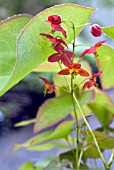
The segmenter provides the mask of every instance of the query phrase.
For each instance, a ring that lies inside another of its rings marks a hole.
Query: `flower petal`
[[[50,83],[46,78],[40,77],[39,77],[41,80],[48,84],[50,84]]]
[[[41,33],[39,34],[48,38],[48,39],[53,38],[50,34]]]
[[[89,75],[89,73],[85,70],[81,68],[78,69],[80,75],[86,77],[90,76]]]
[[[56,62],[60,60],[61,60],[61,54],[57,53],[54,53],[56,54],[51,54],[53,55],[49,56],[48,61],[51,62]]]
[[[65,68],[67,69],[64,69],[58,72],[58,74],[62,75],[66,75],[71,74],[69,72],[69,68]]]
[[[54,50],[58,52],[59,53],[63,53],[64,52],[64,48],[61,44],[57,44],[54,48]]]
[[[83,91],[87,86],[88,89],[92,87],[93,85],[94,87],[94,81],[92,80],[88,80],[90,81],[87,81],[84,85],[82,89]]]
[[[68,67],[70,66],[68,65],[70,65],[72,61],[71,62],[71,58],[64,56],[62,56],[61,60],[64,65]]]
[[[95,47],[99,47],[103,45],[102,44],[106,42],[106,40],[102,40],[104,41],[101,41],[95,44]]]
[[[51,24],[51,28],[55,31],[59,31],[62,32],[63,36],[66,38],[67,37],[66,34],[66,30],[64,29],[59,25]]]
[[[103,72],[100,71],[100,72],[93,74],[92,78],[90,79],[95,80],[93,79],[99,76],[99,75],[103,73]]]
[[[89,50],[89,49],[87,49],[84,51],[83,52],[80,56],[81,59],[85,54],[87,54]]]
[[[62,39],[58,39],[59,42],[63,44],[67,47],[67,46],[66,42]]]

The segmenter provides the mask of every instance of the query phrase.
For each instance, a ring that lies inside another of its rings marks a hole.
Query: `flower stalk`
[[[73,78],[71,75],[71,92],[72,100],[74,111],[75,118],[76,124],[76,169],[79,170],[79,165],[80,167],[79,160],[79,150],[78,146],[79,142],[79,131],[78,118],[76,111],[76,107],[73,95],[74,91],[73,86],[74,88],[73,83]]]

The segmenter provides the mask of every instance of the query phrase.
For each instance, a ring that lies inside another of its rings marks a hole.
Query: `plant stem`
[[[78,146],[79,142],[79,131],[78,118],[77,116],[75,103],[73,95],[74,91],[73,86],[73,79],[71,76],[71,91],[72,101],[74,109],[74,113],[76,122],[76,169],[79,170],[79,165],[80,167],[79,160],[79,150]]]
[[[108,163],[109,169],[110,169],[114,159],[114,148],[113,150]]]
[[[68,86],[70,91],[71,91],[71,88],[69,83],[65,75],[64,77],[66,82]],[[60,61],[58,61],[59,66],[62,71],[62,67]]]
[[[74,58],[75,54],[74,56],[75,48],[75,44],[76,38],[75,31],[75,27],[73,23],[71,24],[74,26],[72,26],[74,38],[73,46],[73,50],[72,63],[74,60]]]
[[[79,110],[81,115],[82,115],[83,119],[85,122],[90,132],[95,143],[97,149],[101,158],[105,168],[107,169],[107,164],[102,154],[97,141],[95,136],[87,120],[86,119],[84,114],[82,110],[76,97],[73,91],[73,97]]]

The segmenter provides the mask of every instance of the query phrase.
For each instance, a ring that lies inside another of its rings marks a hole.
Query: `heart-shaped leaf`
[[[2,94],[5,88],[5,87],[12,75],[16,61],[16,45],[17,37],[18,37],[20,32],[25,26],[32,18],[32,16],[28,15],[19,15],[12,17],[5,20],[0,23],[0,94]]]
[[[72,113],[73,109],[72,99],[70,94],[64,94],[66,95],[61,95],[61,96],[50,99],[49,99],[45,102],[42,105],[39,109],[37,115],[35,124],[34,128],[34,132],[37,132],[52,125],[53,125],[58,122],[64,118],[68,115]],[[79,103],[82,105],[92,102],[94,98],[94,91],[89,91],[84,93],[83,93],[81,97],[79,99]],[[78,112],[77,111],[78,115],[79,120],[81,117],[80,113]],[[86,112],[85,115],[88,115],[88,112]],[[90,100],[91,98],[91,101]]]
[[[88,21],[95,9],[93,8],[89,8],[72,4],[62,4],[64,5],[60,5],[49,8],[35,16],[31,21],[25,28],[21,33],[20,37],[18,38],[17,47],[17,62],[13,73],[9,82],[7,81],[6,80],[7,85],[3,91],[1,91],[0,95],[1,95],[17,83],[34,69],[48,58],[49,55],[53,53],[53,51],[51,47],[50,49],[50,44],[48,40],[41,36],[40,37],[40,33],[48,33],[51,31],[50,27],[48,23],[44,22],[48,17],[50,15],[57,14],[55,15],[60,15],[64,21],[69,21],[73,22],[76,27],[76,34],[77,36],[84,26]],[[73,34],[70,27],[64,23],[63,24],[64,28],[67,30],[67,34],[68,36],[67,40],[70,42],[73,38]],[[57,33],[57,35],[62,35],[59,33]]]
[[[43,150],[43,145],[44,145],[45,150],[47,147],[48,149],[54,147],[54,143],[50,144],[51,145],[46,144],[46,145],[43,144],[41,147],[41,149],[40,146],[33,146],[40,143],[45,142],[52,140],[63,138],[66,138],[69,134],[71,131],[71,129],[74,123],[74,121],[65,121],[63,122],[57,126],[53,132],[52,131],[52,134],[50,130],[47,136],[46,134],[48,133],[45,133],[42,135],[43,134],[35,136],[30,139],[23,144],[19,145],[21,144],[16,144],[14,147],[14,151],[15,151],[21,148],[24,148],[30,150],[34,150],[32,149],[37,148],[37,151],[39,148],[39,150]]]

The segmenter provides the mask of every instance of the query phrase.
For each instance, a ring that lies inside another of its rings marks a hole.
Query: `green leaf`
[[[113,67],[114,59],[114,50],[113,48],[109,46],[104,45],[102,46],[98,49],[98,57],[96,58],[97,60],[97,64],[100,71],[103,71],[103,74],[99,77],[101,77],[101,80],[102,86],[104,89],[109,88],[113,86],[114,86],[114,71]]]
[[[82,93],[78,100],[79,100],[80,104],[81,105],[85,105],[91,103],[93,103],[95,100],[96,94],[94,89],[90,90],[89,90]]]
[[[94,8],[89,8],[73,4],[63,4],[61,5],[60,5],[49,8],[35,16],[31,21],[25,28],[21,33],[21,34],[18,39],[17,46],[17,62],[11,78],[7,85],[3,91],[1,91],[0,96],[17,83],[34,69],[48,58],[53,52],[52,48],[50,48],[50,44],[48,40],[44,37],[40,36],[40,33],[48,33],[51,31],[50,27],[48,23],[44,22],[48,17],[50,15],[57,14],[55,15],[60,15],[64,21],[72,21],[74,24],[76,28],[76,37],[88,21],[90,17],[95,10]],[[73,38],[73,34],[70,27],[68,26],[64,23],[62,23],[62,25],[67,31],[68,38],[66,39],[70,42]],[[60,35],[61,37],[61,33],[57,33],[56,35]]]
[[[32,162],[26,162],[26,163],[22,165],[19,169],[20,170],[34,170],[34,166]]]
[[[96,100],[92,103],[91,103],[88,105],[89,107],[93,112],[93,114],[94,112],[96,116],[102,125],[105,126],[109,125],[109,124],[112,120],[114,112],[114,108],[111,98],[104,93],[103,91],[99,90],[96,88]]]
[[[22,148],[30,150],[33,150],[34,149],[35,151],[35,147],[37,150],[45,150],[46,148],[49,149],[53,147],[54,147],[54,143],[50,144],[44,144],[41,146],[42,145],[38,146],[34,146],[34,147],[32,146],[40,143],[45,142],[52,140],[63,138],[66,138],[71,131],[71,129],[74,123],[74,121],[66,121],[64,122],[63,122],[57,126],[55,130],[51,133],[49,132],[48,136],[46,135],[47,136],[38,135],[34,137],[33,137],[27,141],[23,144],[19,145],[21,144],[16,144],[14,147],[14,151],[18,150],[18,149]]]
[[[114,137],[111,136],[100,132],[99,131],[95,131],[95,129],[93,132],[95,136],[97,141],[98,141],[99,147],[102,149],[113,149],[114,147]],[[94,141],[88,129],[87,131],[82,130],[81,133],[82,135],[86,137],[86,141],[89,143],[95,142]]]
[[[4,90],[6,85],[10,79],[12,75],[16,61],[16,43],[17,37],[18,37],[20,32],[31,19],[33,17],[29,15],[18,15],[13,17],[12,17],[5,20],[0,23],[0,95],[2,94]]]
[[[35,124],[34,128],[34,132],[37,132],[43,129],[51,126],[58,122],[65,117],[70,114],[73,109],[71,97],[70,95],[62,95],[62,96],[50,99],[49,99],[43,103],[41,107],[39,109],[37,115]]]
[[[39,109],[37,115],[35,124],[34,128],[34,132],[37,132],[43,129],[51,126],[52,125],[53,125],[61,120],[71,113],[73,110],[73,108],[72,99],[70,94],[66,94],[64,95],[50,99],[49,98],[46,102],[45,101]],[[93,93],[95,92],[91,91],[88,91],[83,94],[85,99],[83,101],[82,98],[83,97],[79,98],[79,103],[82,105],[87,104],[87,102],[88,100],[93,99]],[[79,113],[79,119],[81,118]],[[86,113],[85,114],[85,115],[89,113],[88,112]]]
[[[113,40],[114,38],[114,26],[109,26],[111,27],[103,27],[101,28],[105,34],[112,38]]]
[[[68,162],[69,161],[65,160],[61,162],[60,162],[56,160],[52,160],[44,169],[45,170],[62,170],[60,169],[68,165]]]
[[[27,147],[26,150],[33,151],[44,151],[52,149],[55,145],[54,143],[48,143],[44,144],[38,145]]]
[[[14,126],[17,127],[26,126],[35,122],[37,120],[35,119],[30,119],[32,120],[28,120],[22,121],[20,122],[15,124]]]
[[[57,139],[62,138],[66,138],[69,134],[71,131],[71,129],[74,123],[74,121],[65,121],[63,122],[57,126],[57,128],[52,132],[54,133],[52,133],[48,136],[44,138],[44,141],[42,138],[43,142],[45,141]],[[37,139],[30,142],[33,144],[33,145],[39,143],[39,138],[37,141]]]
[[[83,157],[88,158],[95,159],[100,158],[99,152],[98,151],[95,145],[93,144],[88,144],[84,147],[86,148],[83,153]]]

